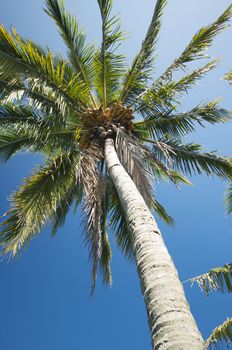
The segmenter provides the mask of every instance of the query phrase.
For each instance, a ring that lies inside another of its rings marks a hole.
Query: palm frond
[[[75,130],[69,130],[65,129],[57,130],[53,130],[52,124],[47,123],[40,120],[30,119],[22,119],[17,121],[0,125],[0,159],[4,161],[8,160],[17,153],[27,151],[32,152],[36,152],[41,151],[45,153],[48,153],[52,151],[55,152],[60,149],[66,150],[70,150],[75,143]]]
[[[59,95],[61,100],[63,99],[68,103],[73,105],[80,109],[88,100],[85,89],[82,84],[78,81],[77,77],[69,68],[66,62],[59,58],[53,56],[49,50],[45,56],[43,52],[38,51],[38,47],[34,45],[31,41],[22,40],[14,28],[10,34],[1,24],[0,29],[0,54],[1,76],[5,79],[13,78],[25,80],[32,82],[36,79],[42,84],[47,86],[48,89]]]
[[[24,246],[55,216],[57,206],[60,201],[64,199],[68,190],[76,181],[76,170],[79,159],[77,151],[71,153],[67,152],[63,152],[47,161],[47,164],[36,169],[30,177],[24,180],[23,184],[19,188],[14,194],[11,201],[12,203],[10,210],[5,214],[9,217],[1,225],[2,229],[0,233],[0,245],[2,248],[2,254],[10,254],[14,256],[19,252],[20,248]]]
[[[101,228],[101,245],[102,243],[101,255],[99,263],[99,266],[101,270],[103,277],[103,282],[106,283],[111,286],[112,284],[112,276],[110,264],[111,260],[112,254],[110,243],[108,236],[107,229],[107,225],[109,210],[109,202],[107,194],[107,181],[105,177],[104,180],[104,192],[102,195],[102,207]]]
[[[45,11],[55,22],[59,28],[59,32],[65,43],[67,47],[68,52],[68,56],[74,70],[79,76],[81,80],[86,86],[88,93],[93,104],[96,108],[96,103],[93,96],[91,92],[92,83],[93,79],[93,71],[94,47],[92,46],[85,45],[85,35],[78,25],[75,17],[67,12],[65,9],[63,1],[51,0],[46,0],[46,7]]]
[[[192,283],[196,282],[201,289],[208,296],[209,293],[213,291],[227,292],[230,293],[232,292],[232,264],[227,264],[221,267],[217,267],[210,270],[206,273],[195,277],[188,280],[188,281]]]
[[[230,186],[227,191],[226,194],[225,200],[226,210],[229,215],[232,211],[232,186]]]
[[[53,90],[53,91],[43,84],[37,79],[35,79],[32,81],[24,81],[21,79],[0,79],[0,89],[1,91],[0,96],[1,104],[15,103],[22,105],[22,104],[29,105],[37,109],[39,109],[46,115],[52,115],[56,116],[57,121],[59,118],[59,123],[61,123],[66,119],[65,117],[70,113],[71,107],[63,98]]]
[[[24,105],[19,105],[12,103],[1,103],[0,108],[0,127],[7,124],[16,123],[26,121],[26,122],[35,121],[39,121],[41,118],[41,114],[36,110],[28,106]]]
[[[117,131],[117,135],[115,143],[115,146],[117,154],[121,163],[127,172],[133,180],[148,206],[150,206],[153,200],[153,193],[151,181],[151,174],[147,170],[143,161],[143,155],[139,152],[139,148],[134,139],[134,141],[128,135],[118,128]]]
[[[230,160],[223,157],[219,157],[213,152],[209,153],[199,152],[201,150],[201,146],[198,144],[190,143],[184,144],[180,141],[175,139],[170,138],[166,138],[159,142],[154,141],[150,141],[153,145],[153,149],[156,157],[171,164],[173,169],[180,170],[182,173],[191,175],[204,173],[209,176],[215,175],[222,179],[230,179],[232,169]]]
[[[150,77],[152,71],[154,58],[153,55],[157,41],[160,30],[161,24],[161,18],[164,8],[167,3],[167,0],[157,0],[151,22],[144,40],[139,53],[134,60],[131,67],[125,75],[123,84],[123,88],[119,99],[127,104],[133,103],[137,96],[143,92]]]
[[[160,82],[153,85],[142,94],[137,100],[137,105],[136,110],[140,112],[145,118],[149,117],[152,114],[157,111],[157,105],[160,104],[163,108],[163,110],[167,109],[169,111],[175,108],[176,104],[178,104],[178,98],[182,96],[184,92],[187,93],[190,88],[200,79],[204,77],[206,73],[215,68],[218,62],[217,60],[213,60],[205,65],[191,72],[180,79],[176,81],[175,80],[171,80],[167,82]]]
[[[224,79],[225,77],[225,81],[226,79],[229,83],[230,85],[232,82],[232,71],[230,71],[225,75]]]
[[[120,28],[119,19],[117,15],[111,16],[112,7],[113,3],[112,0],[98,0],[98,3],[101,15],[102,23],[102,44],[100,50],[96,56],[95,63],[95,69],[96,79],[95,83],[98,96],[101,103],[105,107],[116,99],[116,95],[118,94],[120,78],[124,71],[123,64],[124,56],[115,53],[115,52],[123,39],[124,35]]]
[[[221,345],[224,349],[224,344],[227,348],[231,347],[232,343],[232,318],[228,318],[224,323],[215,328],[212,333],[206,341],[206,343],[205,341],[206,347],[211,349],[216,348],[216,349],[221,348]]]
[[[149,133],[151,138],[156,139],[164,136],[168,134],[178,137],[185,135],[195,130],[195,125],[197,124],[204,127],[206,121],[211,124],[222,123],[229,121],[232,117],[231,113],[223,108],[217,107],[219,100],[214,100],[205,104],[199,105],[195,107],[191,110],[187,112],[179,113],[169,113],[163,114],[159,112],[148,118],[143,121],[135,123],[135,130],[141,130],[146,129]]]
[[[158,81],[162,80],[166,80],[171,78],[174,71],[178,69],[185,69],[187,63],[197,59],[206,58],[206,50],[210,47],[215,36],[217,35],[224,29],[228,26],[228,23],[232,15],[232,5],[229,6],[216,21],[209,25],[201,28],[193,37],[189,44],[186,48],[182,53],[179,58],[175,59],[173,63],[167,69],[164,73],[159,79]]]
[[[75,203],[75,211],[81,202],[83,195],[82,185],[78,182],[76,182],[68,189],[67,189],[65,197],[61,200],[58,202],[54,216],[53,218],[52,216],[52,230],[51,235],[54,236],[56,235],[57,231],[60,227],[64,226],[65,222],[66,216],[71,208],[72,204]]]
[[[92,280],[91,295],[94,293],[96,282],[98,267],[100,266],[103,273],[103,277],[104,281],[110,284],[111,282],[110,262],[111,254],[106,228],[106,217],[107,213],[104,213],[105,193],[106,184],[103,177],[99,173],[98,166],[103,157],[101,149],[97,146],[91,145],[82,158],[80,166],[77,175],[83,185],[84,195],[84,199],[82,213],[82,225],[84,229],[84,239],[89,248],[89,256],[92,263]]]

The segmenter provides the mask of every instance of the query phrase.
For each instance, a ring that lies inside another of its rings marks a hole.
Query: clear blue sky
[[[92,350],[138,350],[151,349],[144,305],[134,265],[126,260],[117,250],[111,233],[113,249],[113,289],[106,288],[99,279],[94,298],[90,300],[90,271],[87,252],[82,243],[79,215],[69,215],[65,228],[59,231],[55,238],[51,240],[49,229],[42,232],[20,256],[13,261],[0,263],[1,286],[0,291],[1,308],[0,325],[0,348],[4,350],[75,350],[79,349]],[[193,177],[193,186],[181,188],[181,192],[166,183],[158,185],[156,191],[159,199],[167,208],[176,221],[175,228],[159,224],[179,272],[182,281],[190,277],[204,272],[213,267],[232,261],[232,217],[224,218],[223,193],[227,184],[204,177]],[[157,76],[182,51],[198,28],[214,20],[231,2],[226,0],[169,0],[163,19],[163,26],[158,47]],[[8,27],[13,24],[21,34],[51,48],[56,51],[64,52],[64,47],[58,35],[54,24],[43,11],[43,0],[1,0],[0,5],[0,21]],[[214,47],[208,52],[211,56],[221,58],[220,66],[199,84],[183,101],[183,109],[189,109],[200,102],[222,96],[222,106],[232,109],[232,89],[221,78],[228,70],[232,69],[232,28],[229,28],[215,40]],[[216,325],[223,322],[226,317],[232,317],[232,298],[228,295],[216,294],[206,298],[197,287],[184,286],[193,314],[205,338]],[[154,0],[115,0],[115,11],[121,14],[124,29],[130,33],[129,38],[122,48],[130,61],[138,50],[150,20],[155,2]],[[4,213],[8,205],[7,199],[23,177],[30,173],[33,165],[41,161],[41,157],[24,154],[16,157],[6,164],[0,165],[1,176],[0,189],[0,214]],[[90,41],[98,42],[100,38],[100,20],[96,0],[66,0],[67,7],[77,15],[79,21],[86,29]],[[206,150],[219,150],[220,154],[230,155],[232,150],[231,137],[231,124],[224,126],[209,127],[195,132],[189,139],[204,144]]]

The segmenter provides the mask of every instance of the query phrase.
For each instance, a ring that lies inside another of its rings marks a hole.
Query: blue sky
[[[94,298],[90,300],[90,268],[88,262],[88,254],[82,242],[79,216],[69,215],[64,228],[58,232],[56,237],[51,240],[49,229],[44,230],[19,257],[12,261],[0,263],[1,286],[0,291],[1,308],[0,327],[0,348],[6,350],[60,350],[69,349],[122,350],[126,349],[141,350],[151,348],[144,306],[134,264],[126,260],[117,250],[111,233],[113,249],[113,289],[106,288],[99,279]],[[193,187],[182,187],[180,191],[168,184],[159,184],[156,188],[157,197],[167,208],[176,221],[175,227],[167,227],[163,223],[159,223],[169,250],[173,257],[182,281],[206,271],[210,268],[231,262],[232,228],[232,217],[226,218],[224,214],[223,195],[226,185],[220,181],[204,177],[192,177]],[[212,22],[231,2],[226,0],[170,0],[164,15],[157,54],[156,75],[158,76],[185,47],[192,36],[202,25]],[[13,24],[22,35],[48,46],[53,50],[64,52],[64,47],[53,23],[43,11],[43,0],[8,0],[0,2],[0,21],[8,27]],[[209,52],[210,57],[222,59],[220,65],[203,80],[183,100],[182,110],[187,110],[203,101],[222,96],[221,106],[232,109],[232,89],[221,79],[226,72],[232,69],[231,44],[232,28],[228,28],[215,41]],[[124,29],[130,34],[122,49],[130,62],[138,50],[150,21],[155,0],[115,0],[115,11],[120,12]],[[232,315],[232,296],[215,294],[207,298],[196,288],[185,284],[186,292],[193,313],[204,338],[216,326]],[[27,154],[17,156],[6,164],[0,164],[1,179],[0,188],[0,215],[9,207],[7,199],[12,191],[16,189],[22,178],[29,174],[34,165],[42,161],[41,156],[33,156]],[[66,0],[67,7],[76,14],[79,21],[86,30],[89,40],[97,43],[100,38],[100,19],[96,0]],[[231,124],[199,129],[188,139],[204,144],[206,150],[218,150],[220,154],[231,155]]]

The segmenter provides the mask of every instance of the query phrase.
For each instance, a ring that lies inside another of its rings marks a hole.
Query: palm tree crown
[[[86,38],[73,16],[66,11],[62,0],[45,0],[46,12],[55,22],[67,48],[67,60],[29,40],[22,39],[13,27],[9,33],[1,24],[0,32],[0,156],[5,162],[15,154],[22,151],[41,152],[45,155],[45,163],[34,170],[31,176],[25,179],[17,191],[11,197],[11,206],[3,223],[0,239],[3,254],[16,255],[47,223],[52,222],[54,234],[64,223],[66,215],[72,205],[82,205],[82,222],[93,265],[92,273],[94,289],[98,266],[105,281],[111,283],[110,261],[111,253],[107,232],[110,228],[114,230],[118,245],[127,256],[133,256],[125,214],[105,164],[104,145],[107,138],[112,138],[120,161],[133,180],[150,209],[169,223],[173,221],[155,197],[152,188],[152,181],[165,177],[177,185],[182,182],[189,183],[185,175],[204,173],[226,179],[231,177],[230,161],[213,153],[203,153],[199,144],[183,143],[182,137],[194,130],[196,125],[214,124],[230,120],[230,113],[218,106],[218,100],[198,105],[188,112],[178,112],[180,97],[218,63],[214,60],[186,74],[188,62],[206,57],[206,52],[214,37],[226,27],[232,14],[232,5],[213,23],[199,30],[182,53],[158,79],[152,80],[155,51],[161,23],[161,16],[167,0],[157,0],[152,20],[140,50],[129,68],[125,68],[124,57],[116,51],[124,37],[117,16],[111,16],[112,0],[98,0],[102,21],[102,45],[98,48],[86,44]],[[179,70],[186,72],[183,77],[175,80],[172,75]]]

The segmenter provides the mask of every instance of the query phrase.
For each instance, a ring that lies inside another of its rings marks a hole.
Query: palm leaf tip
[[[218,349],[218,347],[225,345],[226,347],[230,347],[232,344],[232,318],[228,318],[225,322],[214,329],[212,333],[208,338],[205,343],[207,348],[214,349],[212,348]]]

